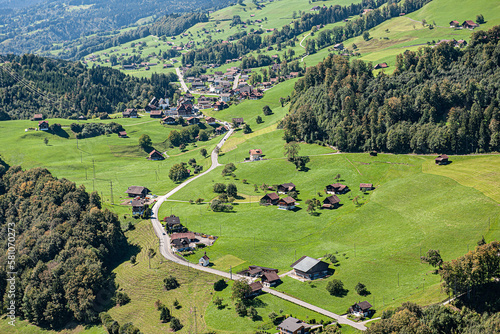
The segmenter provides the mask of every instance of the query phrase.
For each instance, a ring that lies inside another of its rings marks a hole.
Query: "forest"
[[[167,14],[205,11],[222,8],[234,2],[230,0],[188,0],[184,1],[170,0],[126,0],[120,1],[98,0],[73,0],[67,1],[55,0],[53,1],[34,1],[20,8],[0,8],[0,53],[14,53],[19,54],[38,51],[47,51],[62,48],[71,48],[66,42],[78,40],[78,45],[95,34],[107,35],[111,32],[116,32],[120,29],[131,26],[137,26],[139,20],[146,18],[155,20]]]
[[[0,110],[4,111],[1,116],[2,119],[30,119],[34,113],[42,113],[46,117],[77,118],[80,114],[89,117],[122,111],[127,107],[144,108],[153,96],[172,98],[175,92],[175,86],[170,84],[178,79],[175,74],[153,74],[150,79],[141,79],[126,75],[118,70],[105,67],[96,67],[88,68],[78,62],[72,62],[57,60],[27,54],[22,56],[11,55],[2,57],[8,63],[1,67],[0,76]]]
[[[0,261],[6,265],[0,267],[0,305],[4,313],[8,304],[15,300],[16,314],[36,325],[48,328],[61,328],[72,322],[85,323],[94,323],[99,320],[98,315],[109,306],[109,301],[114,295],[116,287],[111,272],[116,260],[120,260],[127,251],[128,243],[121,229],[118,217],[107,209],[101,210],[101,199],[97,192],[88,193],[83,186],[78,187],[72,182],[54,177],[45,168],[36,168],[23,171],[20,166],[6,167],[4,163],[0,166],[0,247],[6,251],[1,253]],[[12,292],[11,288],[7,289],[7,279],[13,276],[7,272],[15,272],[15,298],[7,295]]]
[[[500,93],[500,26],[488,30],[473,33],[468,47],[464,50],[455,47],[453,43],[442,43],[434,48],[424,47],[415,52],[407,51],[397,56],[396,69],[390,77],[382,73],[374,77],[372,64],[357,60],[350,62],[347,58],[331,55],[318,65],[307,69],[305,76],[297,82],[291,97],[290,112],[282,122],[286,141],[303,140],[309,143],[316,142],[337,146],[340,150],[353,152],[373,150],[397,153],[466,153],[500,151],[500,113],[499,109]]]
[[[343,6],[337,5],[329,7],[323,7],[317,14],[305,13],[297,20],[293,21],[291,25],[284,25],[281,30],[276,29],[271,35],[262,36],[262,29],[256,30],[253,34],[247,35],[232,43],[223,43],[220,39],[207,44],[203,49],[190,51],[182,56],[182,63],[192,65],[213,63],[222,64],[227,60],[241,57],[252,51],[277,44],[277,50],[281,51],[281,44],[284,43],[292,46],[296,37],[305,32],[310,30],[319,25],[324,25],[339,22],[351,16],[358,16],[364,9],[373,8],[377,9],[365,14],[358,19],[349,21],[346,25],[337,27],[327,32],[320,33],[318,40],[307,41],[306,48],[307,53],[314,53],[316,44],[322,47],[335,43],[339,43],[353,37],[361,35],[365,31],[393,17],[397,17],[401,13],[410,13],[421,8],[432,0],[408,0],[401,3],[395,0],[364,0],[360,3]],[[381,9],[377,8],[386,3],[389,4]]]

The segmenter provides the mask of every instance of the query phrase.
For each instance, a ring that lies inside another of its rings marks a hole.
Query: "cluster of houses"
[[[132,215],[143,215],[147,202],[146,198],[150,191],[148,188],[141,186],[130,186],[125,192],[131,200],[130,199],[129,203],[132,207]]]
[[[464,21],[461,25],[459,21],[453,20],[454,21],[450,21],[449,26],[450,24],[450,28],[466,29],[470,29],[472,30],[478,27],[480,25],[471,20],[468,20]]]

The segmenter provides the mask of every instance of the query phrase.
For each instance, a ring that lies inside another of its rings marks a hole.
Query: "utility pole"
[[[95,180],[95,166],[94,159],[92,160],[93,166],[93,177]]]
[[[110,184],[111,200],[111,204],[114,205],[113,193],[113,189],[112,182],[110,179]]]
[[[195,334],[197,333],[197,326],[196,311],[196,307],[194,307],[194,313],[195,327]]]

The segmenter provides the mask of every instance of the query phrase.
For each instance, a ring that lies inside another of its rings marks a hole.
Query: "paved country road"
[[[159,210],[163,202],[187,185],[198,178],[210,172],[221,165],[218,161],[218,150],[214,149],[211,154],[212,165],[208,170],[182,183],[165,195],[158,198],[152,209],[152,213],[151,220],[155,233],[159,239],[159,244],[160,252],[166,259],[181,265],[192,267],[193,269],[202,271],[226,278],[231,279],[238,279],[243,277],[236,274],[232,274],[212,268],[190,263],[173,252],[170,246],[170,239],[163,228],[158,218]],[[363,323],[357,323],[331,312],[275,290],[265,287],[263,291],[311,310],[337,320],[341,324],[345,324],[360,330],[367,330]],[[232,134],[234,130],[230,129],[217,145],[219,149]]]
[[[178,66],[175,70],[182,88],[183,92],[187,92],[188,90],[188,88],[184,80],[184,78],[181,72],[179,67]]]

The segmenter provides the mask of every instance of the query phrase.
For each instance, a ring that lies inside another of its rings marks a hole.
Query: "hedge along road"
[[[211,154],[212,165],[208,170],[182,183],[165,195],[158,198],[152,209],[152,213],[151,220],[155,233],[159,239],[159,247],[161,255],[167,259],[178,264],[226,278],[231,280],[243,278],[242,276],[195,264],[191,264],[183,258],[175,254],[170,247],[170,237],[165,231],[158,218],[159,210],[160,206],[170,197],[187,185],[196,179],[210,172],[221,165],[218,161],[218,151],[229,137],[231,136],[234,130],[231,128],[221,140]],[[334,319],[340,324],[345,324],[360,330],[366,330],[366,326],[362,323],[357,323],[334,313],[313,305],[300,300],[296,298],[264,286],[263,291],[298,305]]]

